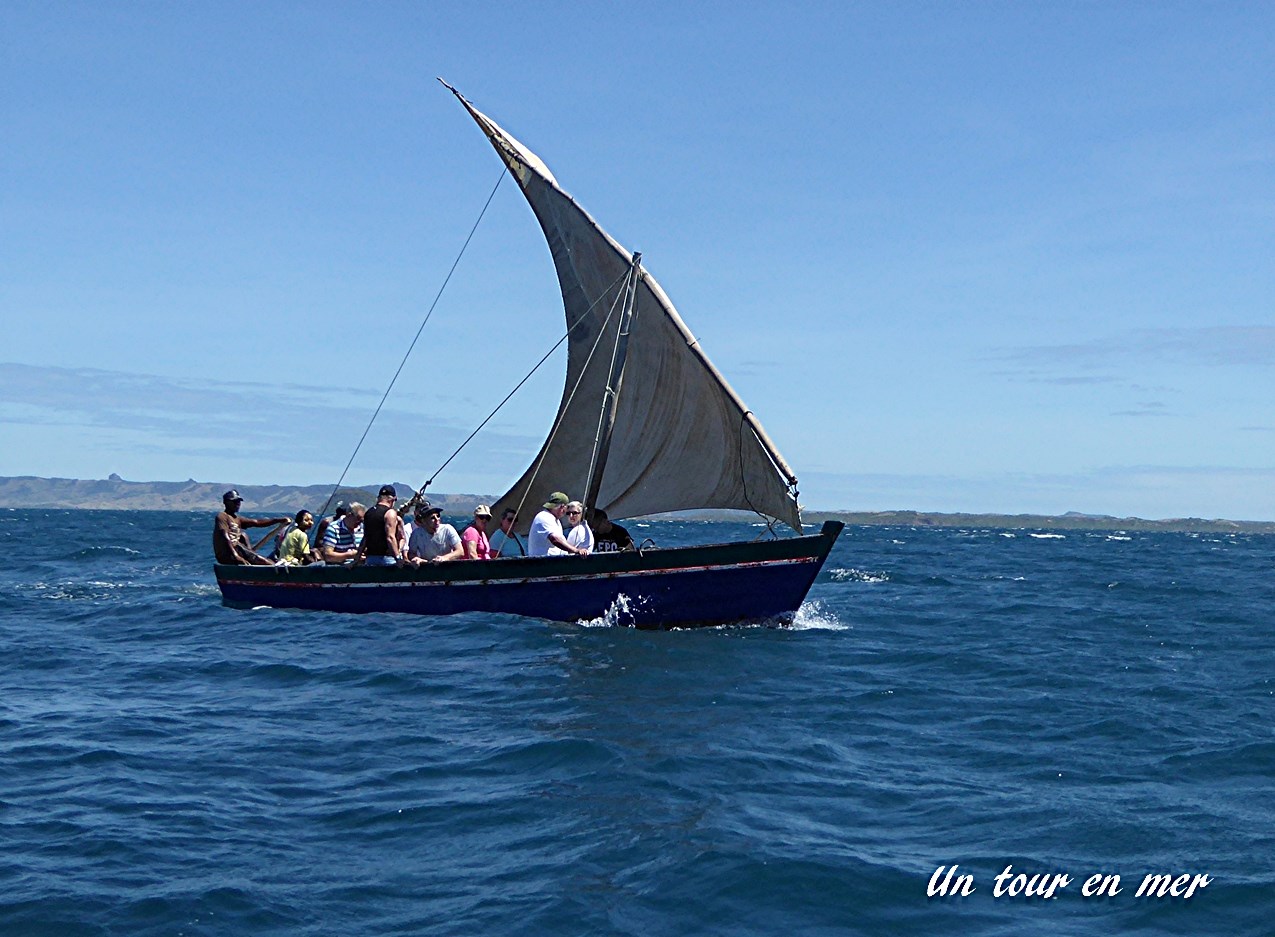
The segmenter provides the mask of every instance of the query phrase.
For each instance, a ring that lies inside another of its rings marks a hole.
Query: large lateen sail
[[[626,349],[608,445],[594,505],[616,518],[687,509],[726,508],[756,511],[801,529],[795,477],[758,422],[705,355],[661,288],[629,252],[612,239],[559,185],[545,163],[456,93],[519,183],[547,238],[560,282],[569,337],[566,382],[554,429],[529,469],[493,508],[498,517],[504,507],[521,507],[521,527],[555,489],[584,500],[597,455],[600,419],[609,380],[616,377],[617,343]],[[631,324],[627,344],[620,335],[625,303],[631,303]]]

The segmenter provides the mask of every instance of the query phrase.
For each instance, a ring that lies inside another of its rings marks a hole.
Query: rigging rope
[[[778,534],[775,528],[775,520],[761,511],[756,507],[748,493],[747,484],[747,473],[745,469],[745,457],[744,452],[745,430],[752,431],[747,420],[752,411],[746,409],[741,411],[741,420],[737,452],[739,468],[739,475],[744,498],[753,512],[757,514],[763,520],[772,539],[778,539]],[[760,540],[763,534],[759,534],[755,540]],[[796,499],[796,492],[793,488],[794,501]]]
[[[588,369],[589,363],[606,333],[606,328],[615,313],[616,306],[626,294],[622,289],[618,294],[599,330],[598,336],[590,350],[567,399],[560,409],[550,433],[535,464],[534,468],[523,491],[515,511],[516,516],[520,515],[527,496],[534,484],[540,469],[565,415]],[[589,308],[591,311],[620,281],[629,277],[630,271],[626,270],[621,276],[616,278]],[[584,320],[583,315],[576,323]]]
[[[607,418],[609,404],[616,393],[616,388],[611,386],[611,379],[614,375],[621,345],[622,331],[627,335],[631,326],[631,312],[636,305],[638,260],[642,256],[638,253],[629,269],[630,276],[626,279],[622,293],[624,300],[609,369],[607,385],[604,389],[603,400],[599,415],[598,428],[596,432],[588,470],[585,480],[585,495],[582,501],[587,501],[594,482],[594,473],[598,460],[601,455],[603,431]],[[586,509],[594,509],[596,505],[585,503]],[[625,315],[630,315],[629,323],[626,327]]]
[[[606,287],[600,295],[568,329],[529,371],[438,468],[412,499],[414,502],[435,479],[497,413],[522,387],[562,344],[578,326],[582,324],[588,315],[623,278],[628,275],[627,271]]]
[[[506,171],[502,165],[500,175],[454,261],[392,378],[338,480],[320,513],[321,517],[326,515],[328,509],[340,488],[351,466],[413,350],[449,282],[502,182],[505,177]]]

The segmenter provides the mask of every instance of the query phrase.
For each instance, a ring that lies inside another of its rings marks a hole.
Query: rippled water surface
[[[433,619],[223,609],[209,567],[211,515],[0,510],[0,935],[425,934],[1270,934],[1275,906],[1275,680],[1275,537],[857,528],[844,533],[794,627],[641,633],[596,622],[567,625],[475,615]],[[664,545],[756,537],[751,525],[666,523],[633,530]],[[1071,875],[1055,898],[993,897],[994,876],[1005,868]],[[1192,899],[1135,897],[1145,873],[1208,874]],[[932,872],[955,863],[975,884],[969,897],[926,897]],[[1095,872],[1122,876],[1119,895],[1083,898],[1080,886]]]

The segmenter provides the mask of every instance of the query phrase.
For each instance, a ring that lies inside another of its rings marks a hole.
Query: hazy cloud
[[[1133,359],[1151,359],[1207,366],[1240,366],[1265,368],[1275,366],[1275,326],[1219,326],[1199,328],[1131,330],[1108,339],[1066,344],[1029,346],[1005,350],[995,356],[1000,360],[1033,366],[1106,368]],[[1057,382],[1069,381],[1106,380],[1110,378],[1065,377],[1052,379]]]
[[[1112,416],[1145,417],[1162,417],[1171,415],[1165,404],[1160,402],[1143,402],[1132,408],[1113,412]]]
[[[0,424],[78,426],[143,434],[156,449],[201,456],[230,449],[258,448],[278,453],[283,461],[340,460],[352,452],[381,395],[366,388],[274,384],[237,380],[177,379],[153,375],[83,368],[44,367],[0,362]],[[441,460],[473,429],[462,420],[388,407],[380,413],[376,426],[412,430],[407,440],[396,439],[395,445],[426,450],[429,457]],[[496,450],[533,448],[540,440],[491,431],[483,434],[483,447]]]

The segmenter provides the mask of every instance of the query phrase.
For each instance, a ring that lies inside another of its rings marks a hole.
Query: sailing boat
[[[758,421],[707,357],[669,299],[636,255],[615,242],[559,184],[544,162],[443,81],[475,121],[515,179],[540,224],[552,254],[563,299],[568,339],[567,372],[557,417],[535,460],[492,509],[496,516],[513,507],[524,521],[557,489],[576,481],[585,492],[584,504],[618,518],[694,509],[743,509],[802,531],[795,476]],[[401,612],[436,615],[470,612],[508,613],[562,621],[589,620],[604,616],[642,627],[674,627],[764,620],[791,622],[844,525],[827,521],[817,535],[751,542],[575,556],[463,561],[418,567],[214,566],[224,604],[236,607],[268,606],[350,612]]]

